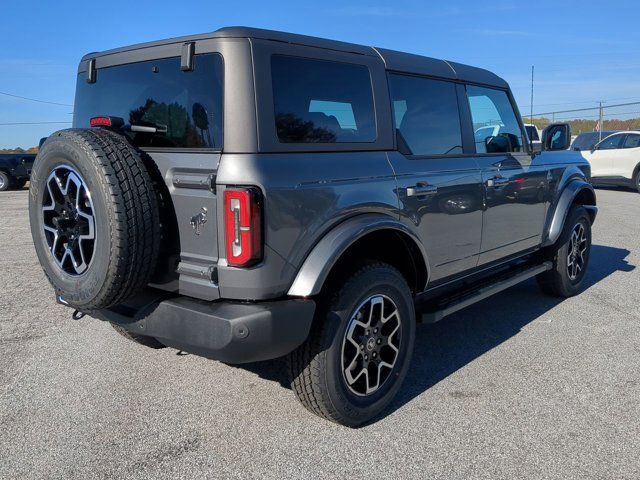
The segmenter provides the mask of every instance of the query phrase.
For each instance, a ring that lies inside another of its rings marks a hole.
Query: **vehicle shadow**
[[[560,303],[563,300],[542,294],[537,287],[535,280],[530,280],[469,307],[435,324],[423,324],[418,326],[413,361],[403,386],[392,404],[376,421],[388,415],[477,358],[519,333],[521,329]],[[636,268],[625,260],[631,252],[625,249],[597,245],[593,245],[589,269],[586,279],[587,289],[616,272],[630,272]],[[262,378],[280,383],[284,388],[289,388],[286,359],[282,358],[270,361],[236,366],[254,373]],[[452,396],[465,395],[465,392],[450,392]]]

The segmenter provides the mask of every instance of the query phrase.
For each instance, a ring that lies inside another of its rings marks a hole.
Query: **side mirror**
[[[569,124],[563,123],[555,123],[557,124],[552,124],[545,128],[542,135],[542,150],[549,151],[555,151],[566,150],[569,148],[571,141],[571,129]]]

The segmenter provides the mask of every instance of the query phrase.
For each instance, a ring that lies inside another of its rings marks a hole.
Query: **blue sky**
[[[536,66],[534,111],[539,112],[590,107],[598,100],[606,100],[611,104],[640,100],[640,1],[620,0],[613,3],[563,0],[511,1],[502,0],[437,2],[396,0],[392,2],[332,1],[317,2],[287,1],[145,1],[109,2],[24,0],[19,2],[3,2],[3,34],[0,43],[0,92],[64,104],[56,105],[28,101],[0,94],[0,148],[37,146],[39,138],[66,126],[62,124],[30,125],[3,125],[7,123],[71,121],[77,63],[83,54],[133,43],[215,30],[221,26],[244,25],[288,31],[383,47],[452,60],[490,69],[509,81],[523,114],[529,114],[530,76],[531,64]],[[640,111],[640,106],[631,106],[623,111]]]

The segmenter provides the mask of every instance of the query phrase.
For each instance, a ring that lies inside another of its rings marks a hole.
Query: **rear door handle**
[[[409,197],[413,196],[417,197],[426,196],[430,196],[436,194],[438,189],[437,186],[433,185],[422,184],[418,184],[411,187],[407,187],[406,192],[407,196]]]
[[[491,187],[498,188],[506,185],[511,181],[507,178],[497,176],[490,179],[486,182],[487,187]]]

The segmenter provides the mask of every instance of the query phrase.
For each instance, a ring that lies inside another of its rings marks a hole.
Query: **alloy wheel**
[[[575,281],[583,270],[586,262],[588,243],[585,228],[582,223],[577,223],[572,230],[570,239],[569,252],[567,258],[567,272],[570,280]]]
[[[78,172],[69,166],[58,166],[48,175],[42,206],[44,232],[48,247],[58,267],[69,275],[76,276],[82,275],[89,268],[95,251],[96,227],[94,208],[90,192],[85,182]]]
[[[372,394],[382,387],[389,378],[397,361],[400,352],[401,332],[401,321],[398,307],[389,297],[382,295],[374,295],[362,302],[349,321],[342,344],[342,367],[343,377],[349,390],[358,396],[367,396]]]

